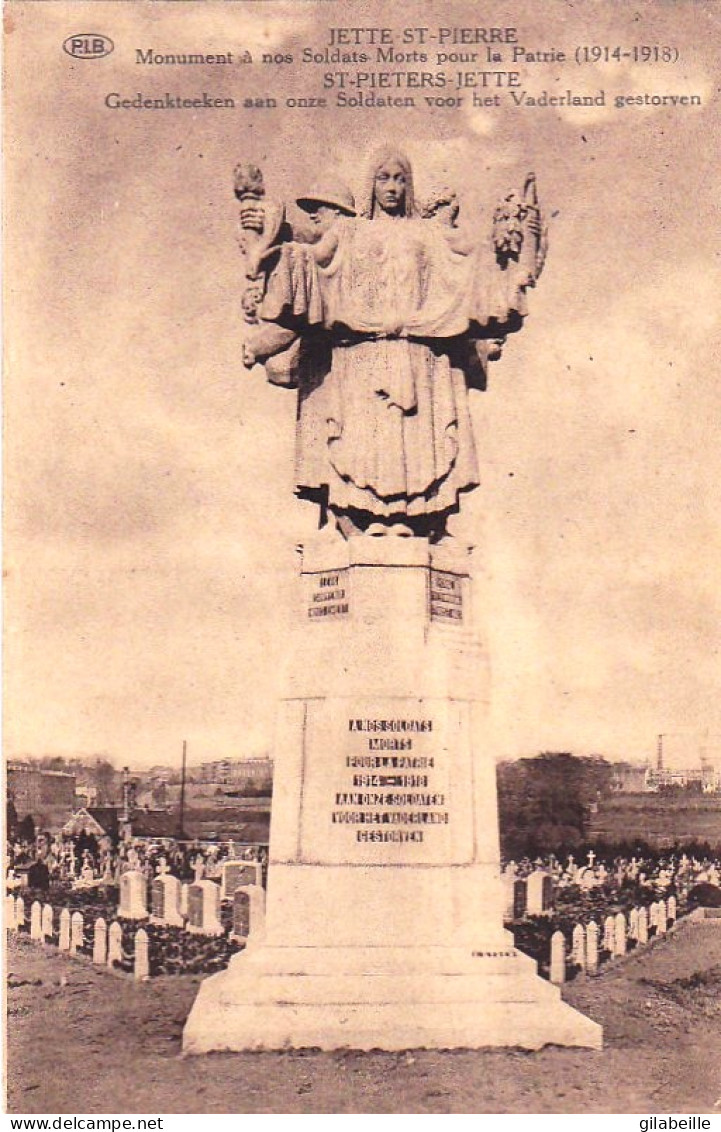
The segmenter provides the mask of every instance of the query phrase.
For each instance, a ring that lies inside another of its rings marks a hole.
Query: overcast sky
[[[442,175],[460,188],[464,219],[486,233],[496,199],[534,169],[550,227],[550,253],[523,332],[510,341],[485,394],[471,393],[483,481],[454,523],[458,538],[482,547],[487,573],[479,593],[491,649],[495,696],[488,742],[500,758],[557,749],[639,759],[654,753],[656,733],[671,733],[682,761],[696,756],[706,730],[718,754],[721,731],[719,644],[719,215],[717,54],[721,38],[721,12],[714,2],[493,4],[486,19],[515,27],[530,51],[590,44],[671,44],[681,52],[678,65],[526,67],[522,86],[530,93],[607,91],[605,109],[397,110],[139,112],[104,109],[106,92],[232,96],[319,92],[322,67],[149,68],[135,65],[135,47],[166,52],[322,48],[329,24],[475,25],[484,20],[479,4],[259,4],[9,4],[6,176],[9,216],[6,375],[6,745],[7,755],[100,752],[134,766],[176,762],[186,737],[192,762],[270,751],[277,682],[292,605],[295,546],[315,530],[315,508],[293,498],[294,396],[242,368],[241,273],[231,172],[239,160],[261,164],[271,192],[294,198],[324,169],[338,168],[356,189],[362,184],[365,153],[379,141],[403,142],[422,188]],[[72,60],[60,45],[88,21],[117,45],[105,60]],[[700,94],[702,107],[614,109],[616,94]]]

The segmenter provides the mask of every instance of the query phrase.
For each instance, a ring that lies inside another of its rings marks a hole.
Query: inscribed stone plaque
[[[243,939],[247,939],[249,935],[250,925],[250,898],[247,892],[238,890],[234,892],[233,901],[233,926],[232,931],[234,936]]]
[[[513,919],[515,920],[524,918],[526,914],[527,904],[527,882],[524,880],[517,880],[514,884]]]
[[[260,865],[256,862],[240,862],[225,862],[222,867],[222,876],[221,895],[223,900],[232,899],[236,891],[240,886],[261,883],[261,872]]]
[[[441,621],[453,623],[463,621],[463,599],[462,588],[463,580],[460,576],[431,568],[429,572],[429,591],[430,613],[431,620]]]
[[[542,895],[542,908],[544,912],[552,910],[553,905],[553,899],[554,887],[552,878],[549,875],[543,878]]]
[[[307,614],[309,619],[315,621],[346,616],[349,611],[348,569],[340,569],[339,570],[323,572],[312,576],[308,579],[309,585]]]
[[[188,900],[188,922],[191,927],[199,928],[203,928],[203,914],[204,894],[202,888],[192,884],[189,889]]]
[[[310,760],[303,792],[301,822],[301,852],[303,859],[339,863],[431,863],[468,858],[472,850],[472,820],[470,800],[461,788],[455,789],[454,779],[470,758],[469,727],[463,726],[461,706],[438,701],[402,699],[358,700],[309,705],[306,721],[306,744],[324,750],[324,758]]]
[[[164,884],[160,878],[157,878],[152,881],[151,888],[151,913],[154,918],[162,920],[165,914],[165,888]]]

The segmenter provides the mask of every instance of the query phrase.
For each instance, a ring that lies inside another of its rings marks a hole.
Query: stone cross
[[[588,864],[589,868],[593,868],[596,857],[595,851],[590,850],[587,856]]]

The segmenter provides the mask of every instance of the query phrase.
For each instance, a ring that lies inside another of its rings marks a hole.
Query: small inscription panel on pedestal
[[[311,583],[308,593],[308,603],[307,616],[312,621],[317,621],[346,616],[349,612],[348,569],[344,568],[325,572],[312,576]]]
[[[448,623],[457,623],[463,621],[463,593],[462,588],[463,578],[449,572],[432,569],[429,572],[429,600],[431,620],[435,620]]]

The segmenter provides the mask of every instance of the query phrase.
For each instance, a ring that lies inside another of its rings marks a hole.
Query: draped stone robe
[[[465,243],[458,232],[427,220],[379,216],[373,219],[339,220],[317,245],[293,243],[282,245],[270,270],[256,334],[260,346],[279,327],[283,348],[270,379],[299,388],[296,473],[297,491],[342,512],[352,509],[385,518],[428,515],[457,509],[459,494],[478,485],[478,468],[466,390],[475,358],[474,339],[485,325],[506,323],[512,310],[524,314],[522,289],[509,277],[488,286],[489,273],[477,248]],[[289,330],[296,341],[286,349]]]

